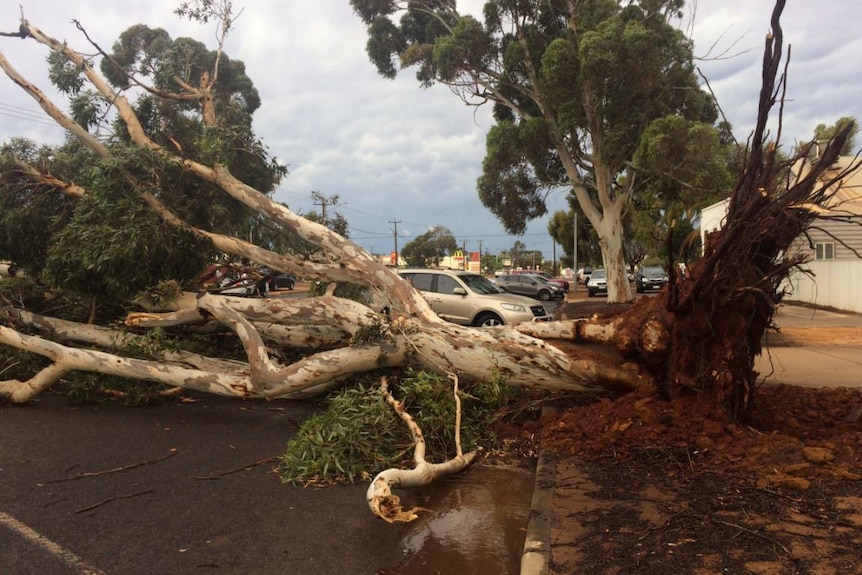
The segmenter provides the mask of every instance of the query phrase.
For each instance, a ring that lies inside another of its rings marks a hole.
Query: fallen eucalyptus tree
[[[332,390],[358,374],[387,368],[410,367],[466,380],[481,380],[491,372],[501,373],[509,385],[551,390],[631,390],[643,385],[663,385],[671,395],[696,391],[741,418],[751,409],[757,376],[752,365],[781,296],[781,282],[801,260],[785,252],[811,222],[817,206],[829,200],[830,190],[816,179],[836,158],[847,132],[838,133],[805,179],[783,187],[775,147],[765,142],[765,124],[782,85],[777,79],[783,41],[778,19],[785,2],[778,1],[766,45],[760,111],[747,164],[734,191],[724,231],[710,236],[705,257],[658,296],[621,309],[615,317],[601,317],[480,329],[449,324],[437,316],[419,292],[360,247],[322,225],[301,217],[236,176],[225,163],[197,157],[169,136],[157,141],[122,89],[118,89],[93,67],[91,57],[42,32],[22,17],[18,36],[48,48],[115,113],[128,139],[122,154],[135,150],[150,161],[219,191],[255,217],[318,248],[312,258],[277,252],[237,237],[214,231],[179,214],[159,187],[158,177],[122,166],[117,170],[124,185],[163,222],[210,244],[216,251],[325,284],[359,284],[371,293],[366,304],[332,294],[303,299],[244,298],[176,290],[167,297],[139,297],[121,325],[64,319],[26,310],[9,296],[0,301],[0,345],[43,356],[45,364],[30,376],[0,380],[0,397],[22,404],[75,371],[94,372],[222,395],[246,398],[302,398]],[[420,430],[400,411],[416,442],[414,471],[383,471],[369,488],[369,503],[379,516],[410,518],[391,497],[391,487],[412,485],[467,466],[475,455],[458,453],[456,459],[435,467],[425,461]],[[179,101],[197,113],[206,129],[220,127],[215,105],[221,46],[214,65],[192,83],[177,78],[177,93],[144,84],[131,69],[124,70],[126,81],[152,98]],[[7,166],[2,193],[54,194],[74,203],[90,201],[88,187],[16,156]],[[244,361],[162,348],[143,355],[141,337],[156,327],[180,334],[232,333],[241,344]],[[0,53],[0,68],[53,119],[103,163],[116,162],[118,151],[61,110]],[[286,348],[304,350],[300,358],[281,353]],[[111,57],[93,43],[98,54],[111,62]],[[397,411],[399,404],[383,389]],[[38,279],[39,269],[26,271]]]

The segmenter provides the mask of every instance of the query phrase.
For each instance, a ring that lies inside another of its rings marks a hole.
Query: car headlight
[[[526,312],[526,308],[522,305],[504,302],[500,304],[502,308],[510,311],[517,312]]]

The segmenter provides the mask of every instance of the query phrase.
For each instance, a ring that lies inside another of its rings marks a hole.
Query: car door
[[[531,297],[536,297],[539,290],[538,283],[531,277],[524,275],[520,275],[518,278],[519,284],[518,289],[518,293]]]
[[[445,320],[461,323],[465,320],[459,320],[459,316],[455,297],[452,291],[454,287],[450,282],[458,283],[447,276],[433,273],[413,272],[401,275],[416,289],[420,291],[435,313]],[[445,278],[442,285],[442,290],[448,290],[448,294],[440,292],[441,286],[439,280]],[[464,296],[456,296],[460,299],[464,299]]]
[[[520,275],[511,275],[507,277],[505,288],[507,292],[520,295],[529,295],[527,285],[524,281],[524,277]]]
[[[437,303],[432,306],[439,316],[449,321],[463,325],[470,325],[472,318],[472,311],[470,291],[456,279],[448,275],[436,275],[436,282],[433,296]],[[461,293],[455,293],[456,288],[460,288]],[[465,290],[468,295],[463,295]]]

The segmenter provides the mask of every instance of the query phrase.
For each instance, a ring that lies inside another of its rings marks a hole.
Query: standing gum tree
[[[296,214],[266,194],[283,172],[267,158],[248,130],[255,96],[239,62],[230,63],[220,46],[210,53],[182,39],[182,50],[161,32],[138,27],[126,32],[110,55],[91,40],[87,49],[100,55],[103,74],[93,65],[95,58],[45,33],[23,18],[15,32],[2,33],[21,51],[20,38],[49,50],[53,80],[76,96],[70,116],[16,70],[0,51],[0,69],[69,134],[69,142],[59,150],[44,150],[19,141],[4,146],[0,161],[0,275],[14,276],[0,286],[0,398],[22,404],[77,371],[240,398],[289,399],[318,395],[343,385],[358,374],[411,368],[445,375],[457,393],[459,382],[486,380],[492,372],[512,386],[564,391],[631,390],[643,385],[663,385],[670,395],[709,398],[717,409],[743,419],[754,404],[754,358],[783,294],[781,283],[802,261],[786,254],[788,247],[809,225],[831,192],[817,180],[837,156],[852,125],[839,129],[805,179],[788,186],[774,147],[764,142],[766,121],[784,83],[778,79],[783,37],[778,21],[785,2],[778,0],[765,48],[760,110],[747,164],[735,187],[724,231],[709,237],[705,258],[656,298],[646,298],[613,316],[476,329],[443,322],[415,289],[365,251],[327,227]],[[188,272],[225,256],[330,285],[322,296],[294,299],[230,297],[202,290]],[[466,467],[476,455],[462,452],[456,427],[456,457],[438,464],[428,461],[422,430],[382,379],[381,392],[409,429],[415,445],[413,470],[385,469],[369,486],[368,501],[374,513],[391,520],[410,520],[416,513],[402,510],[391,488],[424,483]],[[289,234],[320,249],[299,254],[270,251],[272,234]],[[371,296],[363,303],[337,296],[338,284],[365,285]],[[269,240],[256,244],[247,239],[250,220],[267,227]],[[226,9],[220,15],[222,41],[234,20]],[[520,127],[539,126],[546,137],[552,124],[538,118]],[[111,131],[102,130],[99,118],[116,117]],[[209,10],[230,4],[202,3]],[[608,205],[622,207],[620,194]],[[225,352],[226,340],[237,342]]]
[[[351,4],[369,28],[368,55],[382,76],[393,78],[398,68],[417,67],[417,78],[424,87],[438,82],[449,87],[469,105],[493,104],[495,123],[487,135],[486,154],[478,184],[479,197],[511,233],[523,233],[528,221],[545,214],[548,194],[568,188],[596,232],[608,278],[608,299],[612,302],[631,301],[632,295],[626,273],[623,218],[631,206],[637,179],[631,160],[648,125],[659,118],[675,116],[712,125],[718,114],[709,96],[699,88],[692,60],[691,42],[671,22],[681,16],[685,0],[597,0],[487,1],[484,6],[484,24],[469,15],[460,15],[453,0],[407,0],[401,1],[351,0]]]

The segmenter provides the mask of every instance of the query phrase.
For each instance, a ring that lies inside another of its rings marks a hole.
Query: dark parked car
[[[602,293],[607,294],[607,283],[606,274],[604,269],[597,269],[592,271],[592,272],[587,280],[586,285],[589,297],[593,297],[598,293]]]
[[[565,295],[564,289],[540,276],[528,274],[510,274],[501,276],[496,279],[497,286],[503,289],[507,292],[536,298],[543,301],[547,301],[553,299],[562,299]]]
[[[637,293],[643,293],[649,290],[659,290],[668,284],[668,278],[664,269],[659,266],[647,266],[637,271],[635,278],[636,289]]]
[[[541,277],[554,284],[562,288],[567,293],[570,289],[570,285],[568,281],[564,279],[554,277],[547,273],[542,271],[522,270],[516,270],[511,273],[514,274],[527,274]]]
[[[272,290],[283,290],[281,289],[293,290],[295,286],[295,279],[292,275],[284,273],[273,275],[269,280],[269,289]]]

